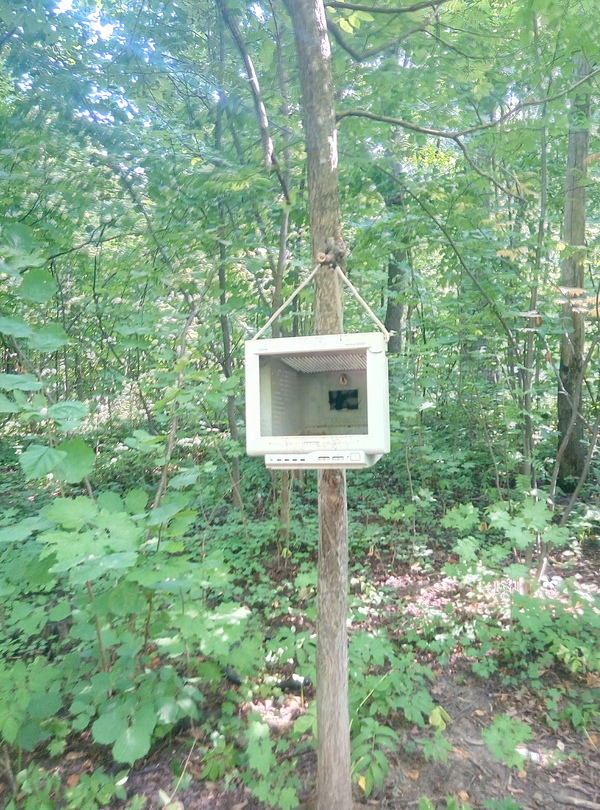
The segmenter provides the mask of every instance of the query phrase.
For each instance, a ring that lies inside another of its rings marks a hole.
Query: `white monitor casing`
[[[267,467],[286,469],[301,468],[359,468],[371,466],[390,449],[388,375],[385,339],[381,333],[325,335],[248,341],[245,345],[246,375],[246,431],[247,453],[252,456],[264,456]]]

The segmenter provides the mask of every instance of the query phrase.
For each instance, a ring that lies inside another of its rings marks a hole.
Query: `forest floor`
[[[365,807],[395,810],[418,807],[420,798],[427,797],[436,810],[447,810],[449,796],[457,800],[455,807],[482,808],[484,800],[513,798],[515,810],[550,810],[573,807],[600,810],[600,740],[594,735],[578,734],[565,730],[555,734],[537,720],[540,708],[535,696],[522,690],[512,693],[493,680],[485,682],[464,674],[462,665],[448,667],[437,675],[433,693],[452,719],[444,734],[452,746],[447,762],[427,762],[421,754],[400,754],[394,760],[383,791],[366,799],[356,789],[355,808]],[[510,768],[495,759],[481,737],[481,729],[489,724],[493,716],[502,713],[526,720],[535,734],[523,749],[526,758],[522,769]],[[188,741],[183,738],[174,741],[169,750],[159,751],[131,774],[127,790],[132,794],[142,794],[148,797],[147,809],[164,807],[157,797],[161,789],[168,792],[174,781],[169,762],[180,758],[189,748]],[[176,793],[177,810],[267,810],[267,806],[255,800],[244,787],[225,790],[222,785],[193,780],[187,790]],[[305,789],[301,806],[302,810],[315,809],[316,757],[312,753],[297,763]],[[202,770],[201,758],[192,754],[187,765],[193,777]],[[422,729],[410,728],[403,731],[405,742],[422,736]]]
[[[355,787],[355,807],[402,809],[426,807],[441,810],[493,807],[503,810],[557,810],[574,807],[600,810],[600,736],[592,730],[578,733],[565,723],[555,730],[545,721],[545,707],[539,695],[523,680],[509,687],[500,672],[485,679],[474,675],[467,660],[458,653],[443,667],[430,662],[436,677],[430,689],[435,701],[451,717],[443,734],[451,746],[446,761],[426,761],[417,742],[425,730],[398,719],[397,730],[404,744],[399,754],[390,756],[390,770],[383,789],[366,797]],[[131,770],[127,781],[127,796],[146,796],[145,810],[267,810],[267,806],[257,801],[244,786],[234,780],[214,782],[198,779],[203,767],[201,752],[193,746],[194,727],[169,737]],[[455,601],[458,613],[465,608],[463,598],[451,581],[435,570],[423,575],[408,565],[379,560],[374,563],[373,577],[396,589],[396,603],[388,604],[387,611],[418,612],[423,605]],[[522,765],[510,767],[497,759],[482,739],[482,732],[498,714],[527,722],[534,735],[518,749],[523,756]],[[60,762],[45,765],[56,770],[67,783],[76,784],[79,775],[100,766],[108,767],[105,750],[85,742],[85,734],[75,741]],[[597,593],[600,585],[600,550],[596,547],[580,559],[554,560],[554,570],[573,577]],[[262,713],[272,726],[289,727],[303,710],[299,696],[288,695],[283,705],[264,699],[249,707]],[[312,750],[299,755],[297,768],[303,785],[301,810],[314,810],[315,804],[316,756]],[[174,763],[182,763],[190,780],[185,789],[174,792]],[[552,672],[552,679],[569,678],[569,674]],[[315,692],[309,686],[305,697],[309,703]],[[111,808],[129,807],[124,803],[112,803]],[[425,796],[431,804],[419,803]]]
[[[425,759],[422,740],[432,730],[410,725],[400,714],[386,719],[402,740],[397,753],[387,755],[390,767],[383,789],[366,796],[355,786],[355,808],[447,810],[559,810],[564,807],[600,810],[600,705],[590,713],[596,723],[577,733],[566,721],[549,720],[546,700],[526,677],[512,677],[511,669],[498,666],[488,678],[475,675],[465,650],[457,644],[443,666],[423,647],[419,653],[420,660],[431,668],[435,677],[429,689],[437,706],[442,706],[448,723],[442,734],[447,742],[447,758]],[[128,801],[109,804],[115,810],[129,809],[132,797],[145,797],[144,810],[267,810],[233,774],[215,783],[201,778],[203,741],[193,725],[159,741],[150,753],[129,770],[126,783]],[[447,613],[458,627],[475,614],[490,610],[490,602],[503,596],[491,594],[487,603],[471,590],[442,572],[449,553],[440,548],[427,558],[427,565],[416,565],[391,553],[364,555],[359,565],[374,592],[386,594],[385,601],[371,615],[369,628],[384,627],[391,633],[432,609]],[[88,731],[69,737],[65,753],[52,759],[36,754],[35,761],[42,768],[59,776],[63,785],[74,786],[82,776],[101,768],[106,772],[116,772],[106,747],[94,744]],[[593,537],[578,556],[557,554],[551,559],[546,578],[578,581],[582,594],[600,595],[600,543]],[[525,722],[531,730],[531,737],[517,749],[521,755],[519,764],[510,765],[495,756],[481,735],[499,715]],[[285,734],[314,698],[314,688],[309,685],[302,696],[287,694],[282,702],[261,698],[239,710],[260,712],[275,734]],[[302,783],[301,810],[314,809],[317,762],[314,750],[305,748],[297,758],[297,773]],[[554,666],[545,673],[545,686],[565,691],[572,683],[600,689],[600,677],[595,669],[575,675]],[[0,809],[10,801],[10,767],[0,758]],[[272,558],[270,574],[274,585],[294,576],[293,567]],[[13,497],[16,502],[35,497],[26,488]],[[182,769],[186,780],[175,790]]]

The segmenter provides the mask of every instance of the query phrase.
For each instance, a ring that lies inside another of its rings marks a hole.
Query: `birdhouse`
[[[283,469],[302,468],[362,468],[371,466],[390,449],[388,379],[385,339],[381,333],[362,333],[254,340],[245,343],[246,379],[246,412],[247,454],[254,456],[264,455],[266,467]]]

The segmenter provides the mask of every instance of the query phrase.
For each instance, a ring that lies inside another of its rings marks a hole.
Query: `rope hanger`
[[[383,334],[386,345],[389,341],[391,335],[384,325],[377,317],[369,306],[343,272],[339,265],[336,265],[334,270],[341,280],[349,289],[353,295],[366,311],[370,317]],[[255,340],[264,334],[276,319],[311,281],[319,270],[323,265],[319,262],[313,269],[309,275],[295,290],[289,297],[269,319],[266,323],[254,336],[251,340]]]

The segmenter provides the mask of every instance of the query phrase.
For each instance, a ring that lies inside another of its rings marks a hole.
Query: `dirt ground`
[[[396,729],[402,735],[403,751],[392,762],[383,791],[366,798],[355,788],[355,809],[367,807],[379,810],[404,810],[418,807],[420,797],[426,797],[437,810],[446,810],[450,797],[475,810],[484,807],[485,800],[513,800],[515,810],[551,810],[563,808],[581,808],[600,810],[600,735],[575,732],[566,728],[554,733],[543,719],[543,707],[537,695],[523,686],[510,690],[503,686],[499,678],[482,679],[474,676],[465,661],[458,659],[443,669],[437,669],[431,694],[452,718],[443,734],[452,746],[447,762],[428,762],[420,752],[422,747],[411,744],[424,736],[424,730],[416,727]],[[495,759],[480,735],[497,714],[520,718],[531,726],[533,735],[526,745],[519,748],[524,757],[522,768],[508,767]],[[193,780],[188,789],[177,793],[175,810],[268,810],[240,786],[227,792],[219,785]],[[391,577],[389,566],[382,566],[381,580],[395,588],[399,604],[416,606],[425,603],[442,606],[447,599],[457,599],[450,584],[443,584],[438,575],[420,576],[399,566]],[[181,738],[169,753],[164,751],[160,758],[148,761],[130,776],[129,794],[141,793],[148,797],[147,810],[164,807],[157,798],[159,789],[168,791],[174,780],[167,763],[173,758],[182,760],[190,742]],[[600,592],[600,550],[597,546],[576,562],[555,560],[556,570],[563,576],[576,576],[594,592]],[[301,810],[315,809],[316,755],[309,752],[298,759],[298,769],[303,785]],[[297,699],[290,695],[285,709],[292,718],[296,713]],[[192,755],[188,766],[191,773],[200,773],[201,765]]]
[[[473,809],[482,808],[485,800],[511,798],[523,810],[552,810],[562,808],[584,808],[600,810],[600,738],[593,733],[588,735],[564,730],[554,733],[538,719],[540,706],[534,694],[507,691],[495,680],[474,679],[461,664],[438,672],[431,692],[452,718],[444,733],[452,747],[447,762],[427,762],[422,755],[401,753],[393,760],[383,791],[366,798],[355,789],[355,809],[365,807],[394,810],[418,807],[420,797],[427,797],[437,810],[446,810],[448,797],[454,797]],[[172,762],[184,763],[192,779],[187,789],[175,793],[167,810],[268,810],[267,806],[255,800],[244,786],[202,781],[197,778],[202,770],[201,754],[190,751],[191,732],[183,732],[168,743],[158,748],[131,771],[126,786],[128,796],[142,795],[147,797],[145,810],[165,810],[164,795],[171,795],[175,780]],[[507,767],[495,759],[482,740],[481,732],[497,714],[520,717],[532,727],[533,738],[519,750],[526,756],[522,770]],[[64,781],[95,769],[106,755],[94,746],[81,747],[66,754],[59,766],[46,765],[47,769],[60,771]],[[310,752],[299,756],[298,769],[303,785],[301,810],[313,810],[315,806],[316,756]],[[410,751],[410,742],[423,737],[423,729],[415,727],[401,730],[403,741]],[[0,787],[0,806],[4,807],[8,792],[6,784]],[[287,710],[294,716],[297,698],[289,696]],[[111,808],[125,808],[125,803],[114,803]]]
[[[445,810],[449,796],[476,808],[482,807],[484,800],[510,798],[524,810],[550,810],[573,807],[600,810],[600,741],[593,735],[566,733],[555,734],[534,719],[539,708],[534,695],[506,693],[493,681],[483,682],[473,679],[459,669],[450,668],[438,674],[432,693],[452,718],[444,734],[453,747],[446,762],[426,762],[422,755],[400,755],[393,763],[383,791],[366,799],[356,791],[355,806],[395,810],[417,807],[420,797],[427,797],[438,810]],[[531,725],[535,736],[521,750],[525,756],[524,769],[509,768],[495,759],[481,738],[481,731],[497,713],[521,717]],[[267,806],[257,802],[243,786],[227,790],[221,785],[193,780],[187,790],[176,793],[174,810],[267,810]],[[159,790],[170,791],[174,781],[168,762],[186,757],[187,741],[180,737],[170,751],[161,751],[160,758],[150,758],[129,777],[128,790],[131,796],[138,792],[148,797],[146,808],[153,810],[164,807],[159,798]],[[315,807],[314,792],[317,761],[312,753],[299,759],[298,767],[304,786],[301,810],[311,810]],[[423,736],[423,730],[415,728],[403,731],[405,743]],[[191,773],[200,772],[201,764],[193,754],[188,765]]]
[[[600,810],[600,735],[594,732],[576,733],[565,726],[554,733],[544,719],[544,707],[538,696],[523,684],[513,689],[503,686],[499,676],[485,680],[474,676],[466,662],[459,657],[443,668],[434,669],[433,697],[451,718],[443,734],[452,746],[446,762],[427,762],[417,741],[429,732],[397,724],[403,743],[400,753],[390,761],[390,771],[382,791],[366,797],[355,788],[355,810],[365,807],[394,810],[417,808],[423,796],[438,810],[447,810],[449,798],[455,800],[451,807],[480,809],[489,799],[506,800],[502,810],[559,810],[564,807]],[[150,755],[131,770],[126,785],[128,797],[146,796],[145,810],[268,810],[267,806],[254,799],[247,788],[235,782],[212,783],[198,778],[203,768],[200,751],[192,745],[194,729],[185,730],[157,746]],[[390,573],[390,567],[382,566],[381,581],[397,590],[397,603],[405,612],[426,604],[442,605],[451,598],[459,611],[459,599],[450,582],[443,586],[438,575],[416,575],[407,568]],[[489,727],[496,714],[522,719],[530,726],[534,736],[519,750],[524,758],[522,768],[510,768],[495,759],[482,738],[482,730]],[[75,784],[79,775],[101,766],[110,771],[111,763],[106,760],[106,750],[87,742],[84,732],[57,764],[48,762],[45,767],[59,772],[64,783]],[[577,564],[556,562],[563,576],[576,574],[593,591],[600,592],[600,551],[596,546],[595,553],[581,558]],[[315,809],[316,757],[313,751],[300,754],[296,765],[302,783],[301,810]],[[261,711],[271,726],[291,724],[301,711],[299,698],[290,694],[281,707],[267,701],[247,707]],[[186,789],[172,794],[175,781],[173,763],[183,765],[192,779]],[[9,793],[0,760],[0,807],[7,805]],[[112,803],[113,810],[124,810],[126,803]]]

